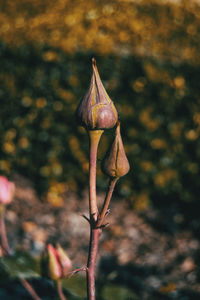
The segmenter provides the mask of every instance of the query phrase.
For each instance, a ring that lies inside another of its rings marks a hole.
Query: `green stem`
[[[119,178],[117,177],[115,178],[111,178],[109,184],[109,186],[107,192],[102,209],[100,214],[98,218],[97,224],[96,225],[97,227],[101,227],[105,217],[106,213],[107,213],[111,198],[112,198],[112,196],[116,183]]]

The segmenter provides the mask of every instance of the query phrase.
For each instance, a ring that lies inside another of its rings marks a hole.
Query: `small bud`
[[[129,172],[130,166],[127,158],[125,152],[120,132],[120,124],[119,122],[116,131],[115,138],[103,161],[102,164],[102,171],[107,175],[112,178],[117,178],[121,177],[125,175]]]
[[[47,271],[48,275],[52,280],[57,280],[66,277],[72,267],[72,264],[70,259],[65,252],[61,246],[59,244],[56,249],[50,244],[48,244],[47,249],[47,255],[46,260],[44,257],[43,265],[43,267],[42,265],[44,276],[46,271]]]
[[[14,195],[15,189],[15,184],[12,182],[8,181],[8,179],[6,177],[2,176],[0,176],[0,204],[4,204],[5,205],[9,204],[12,200]]]
[[[59,261],[61,265],[62,271],[62,276],[66,277],[69,272],[70,270],[71,272],[72,267],[72,263],[70,259],[66,253],[65,252],[63,248],[58,244],[57,247],[57,253]]]
[[[58,259],[57,250],[50,244],[49,243],[47,247],[48,255],[48,273],[49,277],[53,280],[57,280],[61,278],[62,276],[62,271],[61,266]]]
[[[89,130],[108,129],[114,127],[118,119],[118,115],[115,107],[112,101],[109,97],[103,85],[98,72],[95,59],[93,57],[92,62],[93,72],[90,84],[88,91],[85,96],[80,102],[76,112],[77,119],[79,124]]]

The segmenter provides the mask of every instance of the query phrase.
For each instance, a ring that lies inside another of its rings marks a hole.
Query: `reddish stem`
[[[100,231],[101,230],[96,228],[96,223],[98,216],[98,210],[96,198],[96,170],[97,152],[99,143],[103,130],[89,130],[90,146],[90,157],[89,164],[90,168],[89,181],[89,198],[90,228],[90,240],[88,256],[87,271],[87,294],[88,300],[95,300],[95,267],[98,248],[98,244]]]
[[[21,282],[25,289],[27,290],[34,300],[41,300],[41,299],[37,294],[33,288],[28,282],[26,279],[20,279]]]
[[[63,292],[61,280],[57,280],[56,285],[57,283],[57,289],[60,300],[67,300]]]
[[[101,229],[97,228],[92,228],[92,226],[91,225],[90,232],[90,243],[88,260],[87,267],[87,290],[88,300],[95,300],[95,270],[96,260],[98,249],[99,238],[101,231]]]
[[[109,207],[110,201],[112,197],[112,196],[115,186],[116,183],[118,179],[117,177],[115,178],[110,179],[108,190],[106,195],[102,209],[100,214],[98,218],[97,225],[96,225],[97,227],[101,227]]]
[[[5,223],[5,219],[4,212],[5,214],[5,209],[2,205],[0,208],[0,231],[1,245],[3,252],[3,256],[8,256],[10,253],[10,247],[8,241],[6,229]],[[20,279],[21,282],[24,287],[30,294],[34,300],[41,300],[41,299],[37,294],[33,288],[28,282],[26,279]]]
[[[1,246],[3,251],[3,255],[6,256],[10,254],[10,249],[7,236],[6,228],[5,224],[4,207],[1,207],[0,210],[0,232],[1,242]]]

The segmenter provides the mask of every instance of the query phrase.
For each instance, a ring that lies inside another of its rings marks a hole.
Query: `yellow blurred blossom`
[[[184,127],[184,123],[182,122],[176,122],[178,123],[174,123],[170,125],[170,132],[173,137],[176,138],[180,137],[182,133],[182,131]]]
[[[171,293],[172,292],[176,290],[177,288],[177,286],[175,282],[169,282],[168,284],[160,288],[159,289],[160,293],[165,294]]]
[[[29,142],[27,137],[21,137],[18,142],[19,147],[20,147],[24,149],[28,148],[29,146]]]
[[[28,118],[31,123],[35,118],[36,118],[38,113],[36,112],[38,111],[34,110],[32,111],[28,114]]]
[[[172,80],[171,79],[170,74],[162,69],[160,69],[156,66],[149,62],[145,64],[145,70],[149,79],[154,82],[162,82],[166,84],[171,85]],[[158,51],[159,52],[157,49],[156,52]]]
[[[13,154],[15,152],[16,148],[14,143],[10,142],[6,142],[3,144],[3,148],[4,152],[8,153],[9,154]]]
[[[43,56],[44,60],[52,62],[50,61],[58,61],[59,59],[59,57],[57,53],[53,51],[49,51],[45,52]]]
[[[141,121],[146,128],[150,131],[155,131],[159,126],[160,122],[158,120],[154,119],[152,119],[151,115],[152,111],[152,107],[148,107],[142,111],[139,116],[140,121]]]
[[[177,174],[176,170],[172,169],[168,169],[161,171],[154,176],[154,180],[155,184],[159,187],[165,187],[170,181],[175,180],[178,178],[178,174]]]
[[[186,139],[193,141],[197,139],[199,136],[198,132],[193,129],[186,131],[185,134]]]
[[[0,169],[1,171],[10,172],[11,165],[9,161],[4,160],[0,160]]]
[[[56,111],[62,111],[63,107],[63,103],[60,101],[55,101],[53,104],[53,109]]]
[[[149,197],[148,193],[144,192],[141,193],[133,198],[132,200],[133,206],[136,211],[141,211],[147,209],[149,205]]]
[[[40,168],[40,174],[43,176],[48,177],[51,173],[51,168],[48,164],[48,166],[44,166]]]
[[[120,113],[126,116],[133,116],[134,112],[134,108],[132,106],[125,104],[120,104],[119,106],[118,104],[118,109]]]
[[[47,100],[44,98],[37,98],[36,101],[36,107],[39,108],[44,108],[47,104]]]
[[[24,96],[22,99],[22,104],[26,107],[32,106],[31,105],[32,103],[32,99],[28,96]]]
[[[52,167],[52,173],[56,175],[61,175],[63,171],[62,165],[58,162],[54,162],[51,167]]]
[[[151,143],[152,148],[157,149],[162,149],[166,148],[167,144],[165,140],[158,138],[156,138],[152,140]]]
[[[147,172],[152,170],[153,168],[153,163],[149,161],[142,161],[141,163],[141,167],[144,171],[148,171]]]
[[[200,125],[200,112],[195,112],[193,116],[193,119],[194,123],[198,125],[199,127]]]
[[[60,97],[67,102],[71,102],[74,98],[74,96],[71,91],[62,89],[63,88],[59,88],[58,90],[57,88],[57,92]]]
[[[77,76],[73,75],[71,75],[70,77],[69,75],[68,81],[71,86],[78,86],[79,82],[79,80]]]
[[[50,116],[46,116],[48,117],[45,117],[41,124],[41,127],[45,129],[50,127],[52,123],[51,117]]]
[[[12,128],[7,131],[6,132],[4,138],[6,140],[11,140],[15,138],[17,133],[16,129]]]
[[[53,205],[57,207],[63,206],[64,203],[63,198],[62,196],[65,191],[66,193],[67,188],[68,188],[66,184],[64,183],[54,182],[54,181],[50,183],[50,185],[49,189],[47,193],[47,201]]]
[[[198,42],[196,47],[195,43],[188,44],[188,38],[198,40],[199,10],[198,4],[188,6],[186,1],[176,1],[173,5],[169,5],[168,1],[162,1],[152,0],[151,5],[156,4],[154,8],[155,14],[149,13],[149,9],[137,9],[138,1],[102,1],[96,2],[92,0],[85,1],[79,1],[78,6],[76,1],[68,0],[53,2],[49,6],[49,1],[45,0],[40,4],[38,0],[33,1],[29,1],[27,6],[27,0],[7,0],[4,10],[0,11],[0,33],[3,43],[19,46],[26,40],[28,44],[42,44],[49,45],[72,54],[77,50],[94,51],[101,53],[116,52],[120,50],[130,54],[148,55],[151,53],[152,57],[160,57],[168,58],[170,55],[175,61],[180,58],[194,62],[199,61]],[[57,59],[54,51],[46,51],[43,58],[47,61],[53,61]],[[163,80],[168,80],[166,76],[152,76],[151,78]],[[176,43],[168,41],[176,31]],[[184,20],[188,20],[190,15],[194,16],[189,23],[184,24]],[[145,6],[150,3],[146,0],[138,4]],[[181,34],[178,34],[182,28]]]
[[[175,87],[178,89],[183,89],[185,86],[185,80],[182,76],[179,76],[175,77],[173,82],[174,82]]]

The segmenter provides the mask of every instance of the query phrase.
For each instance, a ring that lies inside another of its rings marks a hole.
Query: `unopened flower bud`
[[[8,181],[8,179],[6,177],[2,176],[0,176],[0,204],[4,204],[5,205],[9,204],[12,200],[14,195],[15,189],[15,184],[12,182]]]
[[[67,275],[70,271],[72,267],[72,263],[70,259],[65,252],[63,248],[59,245],[58,244],[56,248],[49,244],[48,243],[47,250],[47,255],[46,260],[43,261],[43,269],[44,276],[47,269],[48,277],[49,277],[53,280],[57,280],[66,277]]]
[[[130,166],[127,158],[125,152],[120,132],[120,124],[119,122],[116,131],[115,138],[103,161],[102,164],[102,171],[107,175],[112,178],[117,178],[121,177],[125,175],[129,172]]]
[[[61,278],[62,276],[62,271],[61,266],[58,259],[57,251],[50,243],[47,248],[48,254],[48,273],[49,277],[53,280],[57,280]]]
[[[98,72],[95,59],[93,57],[92,62],[93,72],[90,84],[88,91],[85,96],[80,102],[76,112],[77,119],[79,124],[89,130],[108,129],[114,127],[118,119],[118,115],[115,107],[112,101],[109,97],[103,85]]]
[[[72,267],[72,263],[70,259],[66,253],[65,252],[63,248],[58,244],[57,247],[57,253],[59,261],[61,265],[62,271],[62,275],[63,277],[67,276],[67,274],[71,271]]]

